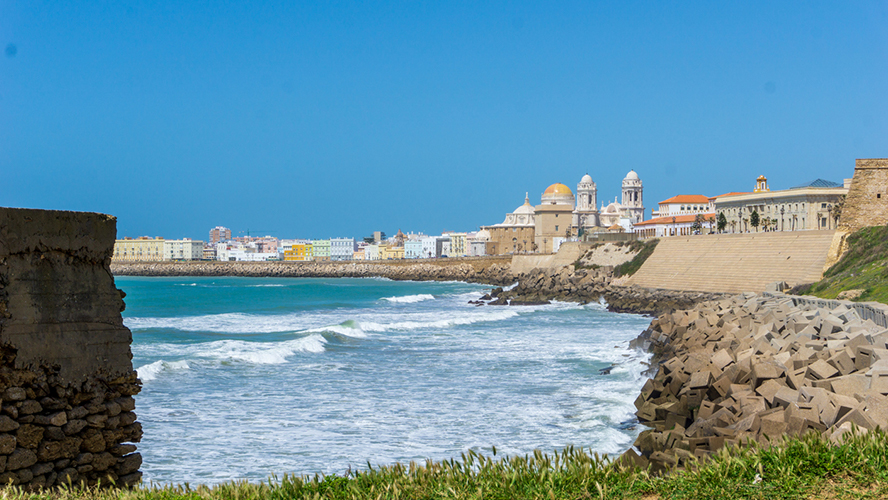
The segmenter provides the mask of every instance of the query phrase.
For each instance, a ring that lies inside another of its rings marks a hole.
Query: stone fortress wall
[[[124,304],[109,268],[116,232],[116,218],[104,214],[0,208],[0,400],[0,484],[15,484],[30,489],[73,483],[133,485],[141,479],[141,457],[133,443],[141,440],[141,424],[136,421],[134,395],[140,391],[140,383],[132,366],[131,333],[123,324],[121,314]]]
[[[888,224],[888,159],[857,159],[855,163],[855,170],[850,188],[845,200],[838,226],[829,250],[827,259],[824,267],[824,271],[836,263],[847,250],[847,239],[850,234],[865,227],[879,226]]]
[[[851,232],[867,227],[888,225],[888,159],[857,159],[853,179],[841,214],[839,230]]]

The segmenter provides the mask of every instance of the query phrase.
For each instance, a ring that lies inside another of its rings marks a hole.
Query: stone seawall
[[[659,363],[654,378],[648,380],[636,402],[638,420],[653,428],[640,434],[635,444],[642,456],[630,449],[623,458],[659,471],[683,466],[694,457],[703,459],[725,446],[745,444],[749,439],[765,445],[783,435],[798,435],[808,432],[820,432],[836,442],[855,425],[864,431],[888,425],[888,332],[884,325],[888,305],[860,304],[778,294],[742,294],[730,298],[698,304],[693,309],[664,314],[653,321],[650,328],[636,342],[637,347],[653,350]]]
[[[136,421],[134,396],[141,388],[131,363],[131,332],[122,324],[123,295],[115,286],[109,267],[116,231],[116,218],[100,214],[0,208],[0,401],[0,484],[16,484],[31,490],[70,483],[134,485],[142,478],[138,469],[143,461],[134,444],[142,437],[141,425]]]
[[[157,262],[137,263],[113,263],[110,269],[115,275],[124,276],[227,276],[260,277],[381,277],[396,280],[433,281],[459,281],[501,285],[513,284],[514,278],[510,270],[510,257],[488,257],[482,258],[382,261],[316,262]]]

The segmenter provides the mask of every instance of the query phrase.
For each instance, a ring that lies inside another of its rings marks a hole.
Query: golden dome
[[[543,196],[550,195],[562,195],[573,196],[571,189],[567,186],[563,184],[559,183],[555,183],[550,186],[544,191]]]

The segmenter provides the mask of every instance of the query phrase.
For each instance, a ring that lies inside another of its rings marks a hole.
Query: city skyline
[[[715,195],[752,188],[757,176],[766,175],[773,189],[784,189],[819,178],[837,182],[852,176],[855,159],[886,156],[888,61],[888,6],[882,2],[824,5],[749,3],[728,6],[691,2],[678,5],[568,3],[542,6],[526,3],[471,5],[354,4],[219,8],[171,3],[46,6],[7,2],[0,7],[0,45],[0,169],[6,181],[0,199],[1,206],[93,211],[117,215],[119,236],[203,237],[215,225],[276,236],[363,237],[375,230],[439,233],[443,230],[470,231],[497,222],[522,203],[526,191],[535,205],[545,187],[558,181],[573,189],[586,172],[598,184],[599,204],[620,196],[620,181],[631,168],[644,180],[646,218],[658,202],[679,194]]]

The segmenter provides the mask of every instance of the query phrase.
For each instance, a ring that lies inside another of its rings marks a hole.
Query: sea
[[[143,456],[144,481],[161,484],[215,484],[236,480],[259,482],[288,475],[341,475],[383,465],[455,458],[470,449],[485,455],[527,455],[538,449],[548,454],[570,446],[616,455],[630,448],[641,429],[635,422],[633,404],[644,382],[649,354],[629,348],[629,342],[649,325],[650,317],[608,312],[604,304],[555,303],[537,306],[478,306],[471,304],[491,287],[457,282],[418,282],[350,278],[116,277],[117,286],[126,292],[124,322],[133,332],[133,363],[143,384],[135,409],[145,433],[139,449]]]

